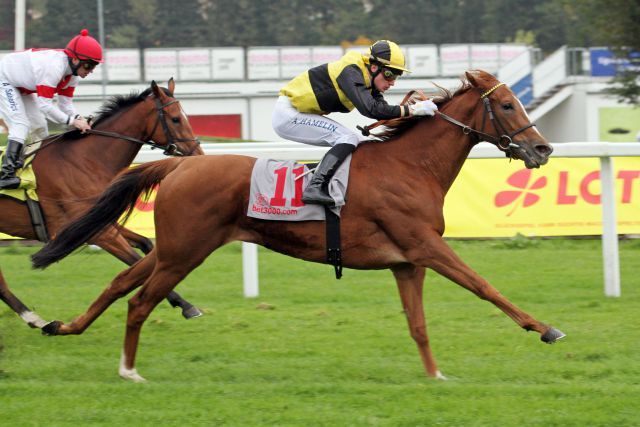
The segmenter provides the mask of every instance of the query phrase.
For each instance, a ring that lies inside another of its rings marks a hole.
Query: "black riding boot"
[[[0,176],[0,189],[15,189],[19,187],[20,183],[20,179],[15,176],[16,169],[20,168],[23,164],[20,160],[23,144],[17,141],[9,139],[7,145],[5,154],[2,161]]]
[[[316,169],[312,178],[309,184],[303,192],[302,201],[306,204],[335,205],[334,199],[329,195],[328,188],[329,182],[338,168],[350,153],[352,153],[356,147],[350,144],[338,144],[331,148],[325,155]]]

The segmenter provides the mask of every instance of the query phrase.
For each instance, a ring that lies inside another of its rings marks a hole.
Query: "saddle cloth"
[[[311,178],[311,174],[307,165],[291,161],[283,161],[259,158],[256,162],[252,171],[250,193],[247,214],[250,217],[267,220],[292,221],[325,220],[325,213],[324,206],[318,205],[306,205],[301,201],[302,193]],[[345,198],[348,181],[351,156],[348,156],[335,173],[329,185],[329,193],[336,203],[331,210],[339,216],[342,207],[345,203]]]
[[[25,202],[28,195],[28,197],[33,200],[38,201],[38,197],[36,191],[37,186],[36,183],[36,177],[32,167],[31,156],[25,163],[24,167],[16,172],[16,176],[20,178],[21,182],[19,188],[15,189],[4,189],[0,190],[0,195],[13,198]],[[0,157],[0,162],[4,155],[4,151]]]

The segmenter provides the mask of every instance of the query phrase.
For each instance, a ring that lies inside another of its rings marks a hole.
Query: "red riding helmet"
[[[93,61],[99,63],[103,62],[102,52],[102,48],[98,41],[88,35],[89,33],[87,29],[82,29],[79,35],[76,36],[69,42],[64,50],[69,57],[85,61]]]

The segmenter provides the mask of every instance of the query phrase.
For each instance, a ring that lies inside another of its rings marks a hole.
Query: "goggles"
[[[84,69],[88,71],[90,71],[94,69],[98,64],[97,62],[91,61],[81,61],[80,66]]]
[[[395,70],[387,68],[383,68],[382,74],[385,80],[390,81],[394,81],[399,77],[402,75],[402,71],[398,70]]]

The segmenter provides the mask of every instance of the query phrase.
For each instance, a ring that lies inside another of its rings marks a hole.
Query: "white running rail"
[[[553,157],[580,158],[592,158],[596,157],[600,159],[600,173],[602,192],[602,206],[603,228],[602,234],[604,285],[605,296],[617,297],[621,296],[618,240],[616,220],[615,191],[615,179],[613,171],[613,157],[640,157],[640,144],[629,143],[589,142],[553,143],[554,150]],[[238,154],[287,160],[320,160],[329,147],[319,147],[290,142],[242,142],[237,143],[203,144],[202,148],[207,155],[228,154]],[[258,258],[256,245],[249,243],[243,243],[243,263],[244,293],[245,297],[257,297],[259,293],[258,284]],[[475,146],[468,158],[504,158],[504,154],[492,145],[485,143]],[[134,162],[139,163],[163,159],[162,151],[143,148]]]

